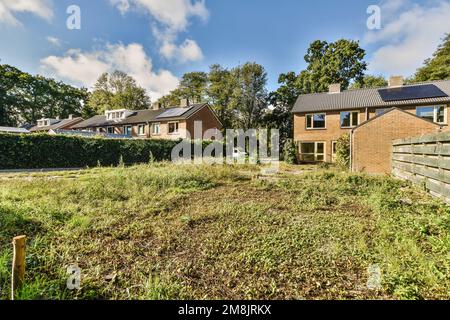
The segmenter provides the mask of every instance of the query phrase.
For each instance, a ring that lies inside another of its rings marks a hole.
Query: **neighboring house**
[[[0,132],[4,133],[21,134],[29,134],[30,132],[30,131],[24,128],[12,127],[4,127],[0,126]]]
[[[44,118],[37,121],[37,125],[36,125],[29,129],[30,131],[35,133],[39,132],[44,133],[42,132],[47,132],[47,133],[51,130],[71,130],[73,126],[83,121],[83,118],[79,117],[68,116],[70,117],[67,119],[56,119]]]
[[[171,139],[184,139],[188,137],[188,132],[193,139],[194,137],[194,124],[197,120],[202,122],[202,136],[205,131],[212,129],[219,130],[223,127],[216,115],[209,105],[205,103],[188,105],[187,103],[179,107],[160,109],[155,104],[152,110],[140,110],[136,111],[124,110],[112,110],[106,111],[104,115],[95,116],[74,126],[72,129],[93,132],[124,135],[136,138]]]
[[[365,122],[383,114],[395,107],[413,115],[444,127],[448,126],[448,110],[450,106],[450,80],[431,82],[404,86],[402,77],[392,77],[389,82],[389,87],[376,89],[364,89],[341,91],[339,84],[331,85],[328,93],[301,95],[298,99],[293,109],[294,119],[294,139],[298,147],[298,157],[301,162],[334,162],[336,155],[336,142],[343,134],[348,133]],[[417,125],[417,121],[388,121],[392,117],[386,117],[382,126],[368,133],[375,136],[381,136],[388,126],[394,127],[391,131],[412,129]],[[370,150],[376,150],[375,141],[367,140]],[[392,134],[393,138],[398,135]]]

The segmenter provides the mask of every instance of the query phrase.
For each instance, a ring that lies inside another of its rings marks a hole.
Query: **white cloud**
[[[147,56],[142,45],[135,43],[127,45],[119,44],[109,44],[103,49],[90,52],[84,52],[80,50],[70,50],[63,56],[50,56],[41,60],[41,64],[44,71],[54,76],[71,81],[75,84],[92,88],[100,75],[105,72],[111,72],[115,70],[119,70],[125,72],[134,78],[140,86],[144,87],[153,100],[155,100],[176,88],[179,82],[178,78],[173,75],[170,71],[164,70],[154,71],[151,59]]]
[[[44,19],[49,20],[53,17],[52,3],[51,0],[0,0],[0,23],[4,23],[9,25],[16,26],[21,25],[20,21],[16,18],[15,14],[20,13],[29,13],[34,14]]]
[[[161,53],[165,58],[176,60],[182,63],[201,60],[203,56],[202,50],[194,40],[187,39],[180,44],[176,44],[176,39],[178,34],[187,30],[189,23],[189,19],[195,17],[205,21],[209,16],[209,12],[205,5],[205,0],[110,0],[111,4],[118,8],[123,15],[132,8],[145,12],[156,20],[152,25],[152,31],[159,43]]]
[[[182,44],[178,46],[170,42],[165,42],[161,47],[160,51],[163,56],[168,59],[176,59],[178,62],[183,63],[191,61],[197,61],[203,59],[203,54],[201,49],[195,41],[190,39],[186,39]]]
[[[58,38],[50,36],[49,36],[46,38],[49,43],[53,45],[58,47],[61,46],[61,42]]]
[[[450,3],[443,1],[435,1],[425,6],[414,4],[407,0],[391,0],[385,2],[381,8],[383,27],[381,30],[367,32],[364,39],[364,43],[368,45],[371,44],[378,47],[371,58],[369,68],[372,73],[395,74],[407,76],[411,75],[422,65],[424,60],[432,56],[437,47],[440,43],[445,33],[450,31]]]

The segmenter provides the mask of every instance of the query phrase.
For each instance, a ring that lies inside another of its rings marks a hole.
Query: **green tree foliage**
[[[207,90],[208,101],[217,114],[222,123],[225,128],[232,128],[233,120],[233,111],[231,103],[236,85],[236,80],[233,76],[233,73],[229,70],[224,68],[218,64],[211,65],[208,77],[209,83]]]
[[[132,110],[137,110],[148,109],[151,104],[150,99],[147,94],[145,89],[137,85],[136,81],[132,77],[121,71],[115,71],[111,74],[105,73],[101,75],[94,86],[94,90],[91,95],[88,102],[88,108],[97,114],[103,114],[107,110],[123,109]]]
[[[338,139],[336,149],[336,162],[340,167],[345,168],[349,168],[350,162],[350,135],[348,134],[344,134]]]
[[[447,34],[444,38],[442,44],[438,48],[431,59],[426,60],[423,67],[417,70],[415,75],[412,80],[412,82],[417,82],[437,80],[443,80],[450,79],[450,34]]]
[[[327,91],[329,84],[340,83],[343,90],[348,88],[352,80],[356,82],[362,81],[364,72],[367,68],[367,63],[363,60],[366,54],[365,50],[360,47],[358,41],[342,39],[332,43],[319,40],[312,42],[304,58],[308,65],[307,69],[299,75],[304,90],[310,93]]]
[[[267,74],[263,66],[256,63],[248,63],[235,68],[231,71],[235,87],[231,102],[231,106],[233,109],[233,123],[235,128],[241,128],[245,130],[251,128],[259,128],[261,125],[265,110],[267,106],[267,92],[266,88],[267,82]]]
[[[352,89],[373,88],[375,88],[384,87],[388,85],[388,81],[382,76],[365,75],[361,81],[353,83],[350,87]]]
[[[0,125],[16,126],[25,123],[36,123],[37,120],[43,117],[54,118],[58,116],[65,118],[72,114],[76,116],[81,115],[85,112],[85,103],[89,94],[86,89],[79,89],[55,80],[39,76],[34,76],[8,65],[0,65]]]

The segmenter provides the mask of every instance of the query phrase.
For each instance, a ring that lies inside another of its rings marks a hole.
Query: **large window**
[[[171,134],[177,134],[179,131],[179,123],[177,122],[169,122],[168,125],[168,133]]]
[[[131,136],[132,136],[132,126],[125,126],[124,125],[123,130],[124,135]]]
[[[358,126],[359,122],[359,112],[341,112],[340,117],[341,124],[341,128],[350,128]]]
[[[153,124],[152,125],[152,134],[155,135],[159,135],[160,133],[160,123],[155,123]]]
[[[319,114],[310,114],[306,115],[306,128],[309,129],[325,129],[326,127],[326,115],[325,113],[321,113]]]
[[[444,124],[445,122],[445,106],[426,106],[424,107],[417,107],[416,110],[416,115],[420,117],[437,123]]]
[[[139,125],[138,128],[138,135],[142,136],[145,135],[145,125]]]
[[[307,142],[303,143],[300,143],[300,160],[303,162],[321,162],[325,161],[325,143],[323,142]]]
[[[114,134],[115,132],[115,128],[113,127],[107,127],[107,133],[110,134]]]

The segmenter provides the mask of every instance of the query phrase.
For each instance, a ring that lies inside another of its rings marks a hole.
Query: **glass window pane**
[[[332,150],[333,154],[336,154],[337,150],[337,142],[333,142],[332,146]]]
[[[324,155],[317,155],[316,157],[316,161],[324,161]]]
[[[301,146],[301,154],[314,154],[315,150],[315,146],[314,143],[302,143]]]
[[[350,127],[350,112],[342,112],[341,115],[341,127]]]
[[[323,114],[316,114],[314,115],[313,126],[315,128],[325,128],[325,115]]]
[[[444,123],[445,121],[445,108],[443,107],[438,107],[436,108],[437,116],[437,122],[440,123]]]
[[[307,128],[312,128],[312,117],[311,115],[307,115],[306,118],[306,124]]]
[[[316,153],[319,154],[324,154],[324,143],[317,143],[317,148]]]
[[[352,115],[352,126],[358,126],[359,122],[359,112],[353,112]]]
[[[416,112],[419,117],[432,121],[434,121],[434,107],[419,107]]]
[[[315,161],[315,157],[314,154],[302,154],[304,155],[300,155],[300,160],[303,162],[313,162]]]

